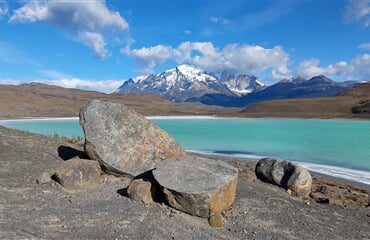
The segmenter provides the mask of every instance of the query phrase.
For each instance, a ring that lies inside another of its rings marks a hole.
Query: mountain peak
[[[310,83],[316,83],[314,84],[321,83],[328,84],[332,84],[336,83],[336,82],[328,78],[324,75],[318,75],[313,77],[306,81]]]
[[[305,81],[307,80],[303,77],[299,75],[296,76],[290,79],[284,79],[281,81],[279,82],[284,83],[300,83]]]
[[[221,82],[225,84],[235,93],[240,96],[264,89],[265,88],[265,84],[256,77],[251,75],[241,74],[242,75],[237,75],[230,73],[224,70],[221,74],[220,82]]]
[[[169,100],[178,102],[189,101],[197,101],[205,95],[229,96],[234,97],[246,94],[263,89],[265,86],[257,77],[246,75],[233,75],[225,73],[228,78],[221,82],[214,74],[209,73],[202,69],[187,64],[183,64],[174,68],[168,69],[160,73],[137,77],[127,80],[120,86],[116,92],[121,93],[129,93],[133,94],[148,93],[160,95]]]
[[[121,85],[117,91],[119,93],[129,93],[136,94],[145,93],[158,94],[171,101],[181,102],[186,101],[195,101],[206,94],[220,94],[228,96],[234,96],[233,92],[224,84],[218,81],[218,80],[214,75],[210,74],[203,70],[186,64],[182,64],[174,68],[168,69],[160,73],[147,76],[134,78],[134,81],[127,80]]]
[[[176,67],[179,71],[184,72],[204,72],[204,70],[200,69],[190,65],[186,64],[181,64],[183,65],[180,65]]]

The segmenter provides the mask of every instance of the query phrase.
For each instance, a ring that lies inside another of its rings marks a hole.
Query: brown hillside
[[[0,85],[0,119],[26,118],[45,117],[77,117],[81,106],[90,100],[97,99],[121,103],[132,107],[137,111],[147,116],[184,115],[215,115],[227,117],[271,117],[294,118],[370,118],[370,81],[359,86],[344,92],[334,97],[322,98],[278,100],[258,103],[240,111],[240,109],[227,109],[218,107],[214,107],[193,103],[184,103],[180,104],[171,102],[164,99],[157,95],[144,94],[140,95],[108,94],[90,91],[85,91],[74,89],[70,89],[42,84],[34,83],[17,86],[4,85]]]
[[[338,96],[343,96],[356,98],[363,99],[370,99],[370,82],[366,82],[358,86],[347,90],[337,95]]]
[[[69,89],[37,83],[31,83],[18,86],[0,85],[0,119],[26,118],[39,117],[78,117],[80,106],[93,99],[99,99],[105,101],[109,101],[121,103],[132,107],[139,112],[147,116],[154,115],[214,115],[221,111],[225,109],[214,107],[210,107],[199,104],[177,104],[166,100],[156,95],[137,95],[107,94],[90,91],[85,91],[74,89]]]
[[[334,97],[322,98],[298,99],[280,100],[264,102],[259,103],[242,110],[239,114],[244,117],[281,117],[304,118],[370,118],[370,82],[368,82],[348,90]]]

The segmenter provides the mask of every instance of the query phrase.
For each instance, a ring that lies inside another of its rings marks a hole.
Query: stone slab
[[[209,159],[201,157],[191,156],[185,156],[185,157],[169,159],[159,163],[153,173],[155,179],[163,189],[164,195],[170,206],[187,213],[202,217],[208,217],[214,213],[221,212],[229,208],[235,200],[236,187],[238,176],[238,169],[224,162]]]

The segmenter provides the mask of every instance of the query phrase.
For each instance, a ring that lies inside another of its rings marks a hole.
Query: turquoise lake
[[[185,150],[253,159],[258,159],[265,156],[276,157],[299,162],[311,169],[340,177],[348,174],[347,178],[353,179],[370,184],[370,121],[334,120],[271,119],[247,119],[225,118],[149,118],[155,123],[168,132],[183,146]],[[83,132],[77,119],[54,119],[52,120],[22,120],[0,121],[1,125],[13,128],[21,129],[42,134],[51,135],[55,133],[66,136],[83,137]]]

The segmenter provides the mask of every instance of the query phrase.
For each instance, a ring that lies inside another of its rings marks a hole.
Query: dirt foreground
[[[0,127],[0,239],[347,239],[370,239],[370,208],[349,205],[344,207],[320,203],[310,200],[301,200],[290,196],[284,189],[253,179],[251,165],[241,161],[229,160],[230,163],[240,168],[236,202],[226,214],[227,222],[223,228],[212,228],[205,219],[192,216],[177,211],[160,202],[148,205],[132,201],[127,197],[125,190],[131,179],[113,177],[105,175],[101,176],[101,184],[97,189],[77,192],[67,192],[54,181],[44,184],[38,184],[37,180],[43,172],[52,170],[57,164],[74,156],[81,156],[85,154],[76,146],[69,145],[56,139]]]

